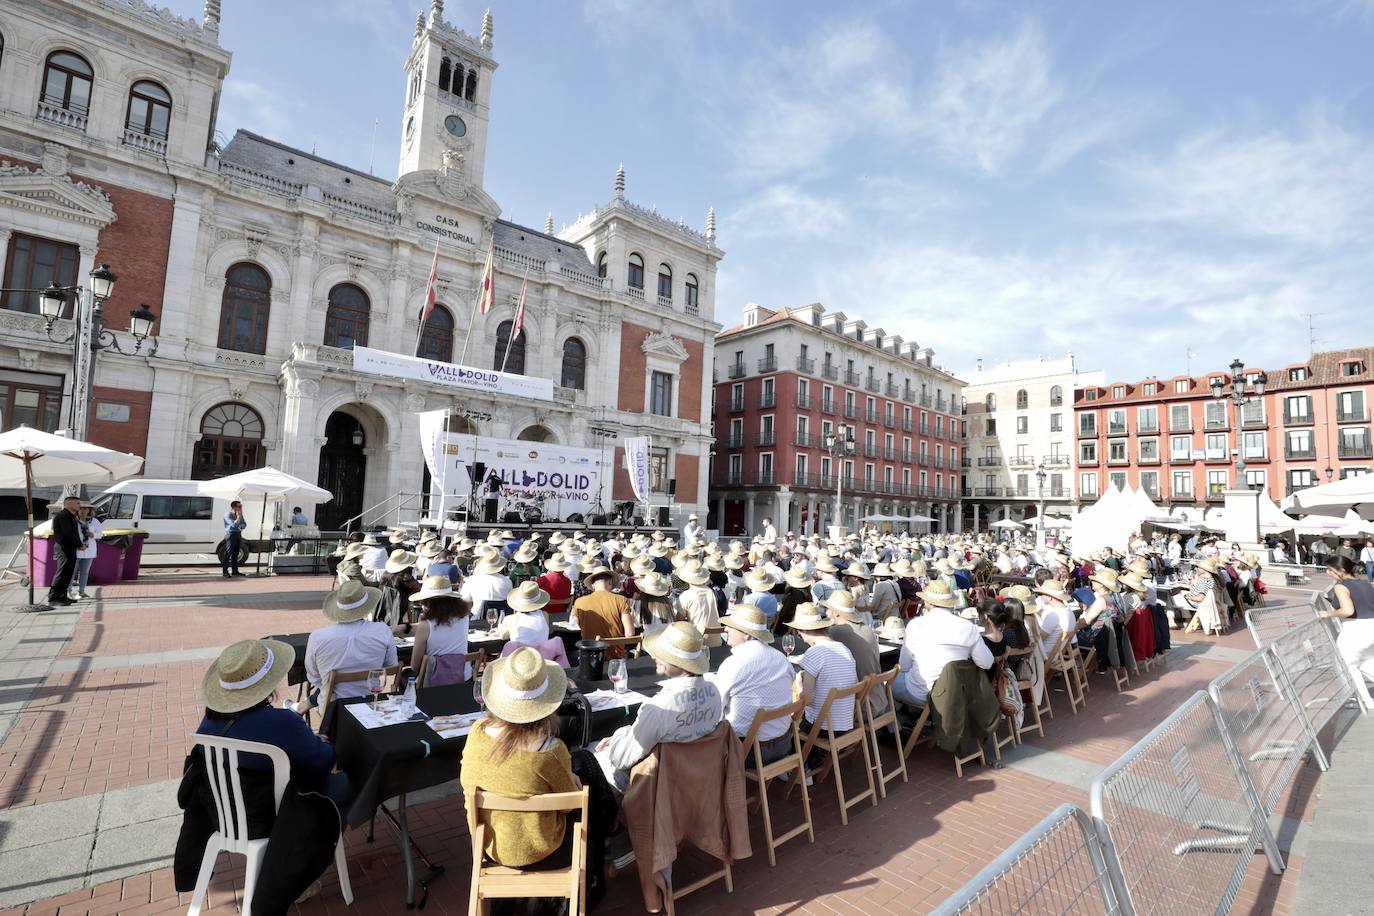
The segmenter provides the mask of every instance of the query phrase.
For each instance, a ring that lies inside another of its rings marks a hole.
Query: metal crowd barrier
[[[960,916],[964,914],[1040,914],[1056,916],[1115,916],[1122,913],[1101,841],[1089,816],[1075,805],[1062,804],[933,912],[933,916]]]
[[[1278,875],[1286,867],[1268,822],[1308,752],[1324,770],[1329,764],[1317,740],[1321,730],[1357,692],[1352,673],[1338,652],[1332,620],[1314,618],[1319,605],[1272,607],[1246,616],[1252,635],[1269,640],[1253,654],[1195,694],[1092,782],[1090,810],[1097,841],[1087,836],[1083,812],[1063,805],[933,912],[937,914],[1093,913],[1126,915],[1227,913],[1234,903],[1257,850],[1263,850],[1271,870]]]
[[[1320,592],[1314,592],[1310,602],[1267,607],[1255,607],[1247,610],[1245,615],[1246,625],[1251,634],[1257,648],[1263,648],[1288,631],[1311,621],[1319,611],[1329,610],[1329,606]]]

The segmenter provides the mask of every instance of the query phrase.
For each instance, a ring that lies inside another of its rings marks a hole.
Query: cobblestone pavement
[[[23,615],[7,610],[20,600],[16,588],[0,591],[0,905],[15,913],[157,913],[185,909],[190,895],[174,893],[169,865],[179,820],[173,795],[190,734],[202,715],[195,691],[208,660],[232,640],[324,626],[318,605],[328,583],[324,577],[224,579],[191,571],[160,571],[137,582],[108,587],[92,602],[51,614]],[[1005,769],[970,767],[959,780],[947,754],[919,749],[909,761],[910,781],[893,783],[880,805],[853,809],[848,829],[840,825],[833,786],[825,781],[813,791],[816,843],[794,840],[780,850],[776,869],[761,852],[735,866],[733,895],[717,884],[679,902],[680,913],[918,913],[944,898],[1062,801],[1085,806],[1091,779],[1181,702],[1252,649],[1248,634],[1240,627],[1215,640],[1177,636],[1168,661],[1121,693],[1095,678],[1086,710],[1071,716],[1061,694],[1044,736],[1007,751]],[[466,913],[470,847],[456,781],[412,807],[411,826],[420,844],[448,870],[431,888],[427,911]],[[1290,864],[1283,876],[1270,876],[1257,856],[1235,914],[1287,914],[1302,867],[1305,832],[1321,782],[1315,768],[1305,763],[1283,806],[1281,836]],[[402,912],[404,888],[400,851],[387,828],[379,826],[375,843],[356,830],[346,836],[356,913]],[[209,912],[235,912],[244,866],[222,859],[210,891]],[[635,878],[615,878],[599,914],[643,913]],[[332,868],[321,895],[295,908],[302,913],[345,912]],[[774,818],[780,829],[800,820],[800,805],[774,794]],[[686,852],[676,873],[688,881],[708,860]],[[861,764],[853,760],[845,770],[851,780],[861,778]],[[757,815],[750,817],[757,850],[762,848]]]

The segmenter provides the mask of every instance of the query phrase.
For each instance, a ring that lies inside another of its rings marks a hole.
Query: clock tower
[[[428,20],[422,13],[417,16],[412,48],[405,64],[407,81],[398,178],[419,171],[458,168],[464,183],[480,189],[483,181],[492,74],[497,66],[491,55],[494,21],[490,9],[485,12],[479,39],[451,26],[443,17],[444,0],[432,0]]]

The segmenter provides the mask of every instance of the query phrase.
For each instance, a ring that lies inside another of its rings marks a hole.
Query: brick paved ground
[[[973,768],[957,780],[947,754],[919,749],[909,762],[910,782],[892,784],[880,806],[855,808],[848,829],[840,825],[832,783],[824,782],[812,790],[817,842],[793,841],[778,851],[779,866],[770,869],[762,852],[736,866],[734,895],[715,885],[680,902],[680,913],[916,913],[943,899],[1060,802],[1086,806],[1090,775],[1122,753],[1171,710],[1251,647],[1243,629],[1215,641],[1185,642],[1177,635],[1170,663],[1138,678],[1129,691],[1118,695],[1109,679],[1094,678],[1087,708],[1072,716],[1062,694],[1055,694],[1056,716],[1047,722],[1047,734],[1010,753],[1006,769]],[[0,822],[5,810],[177,778],[189,735],[202,714],[194,695],[207,661],[195,660],[122,666],[121,656],[220,646],[238,638],[309,629],[325,623],[317,609],[324,579],[243,579],[227,584],[218,576],[165,574],[107,590],[103,600],[86,607],[59,659],[67,668],[49,674],[0,747]],[[415,837],[448,872],[432,885],[430,912],[466,912],[469,847],[460,797],[450,796],[411,810]],[[14,913],[157,913],[185,909],[190,895],[175,895],[169,867],[20,906]],[[404,887],[399,849],[384,825],[372,844],[355,830],[346,839],[357,914],[402,912]],[[1283,877],[1271,876],[1257,856],[1234,913],[1287,914],[1302,859],[1294,853]],[[243,867],[223,860],[211,889],[209,913],[235,912]],[[1296,821],[1308,816],[1320,781],[1314,767],[1305,763],[1284,802],[1285,813]],[[633,875],[617,878],[598,912],[615,916],[644,912]],[[331,868],[322,895],[295,908],[302,913],[346,912]],[[775,823],[783,829],[801,816],[797,802],[783,802],[774,790]],[[706,861],[687,853],[677,873],[687,879]],[[862,777],[853,761],[844,770],[851,781]],[[750,819],[758,849],[762,840],[756,815]],[[116,665],[80,670],[80,666],[101,661]]]

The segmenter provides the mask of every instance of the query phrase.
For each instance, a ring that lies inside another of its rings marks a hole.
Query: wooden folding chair
[[[1027,713],[1023,715],[1022,722],[1017,731],[1017,743],[1020,744],[1025,734],[1033,730],[1038,732],[1041,737],[1045,738],[1045,733],[1042,712],[1052,718],[1053,714],[1049,699],[1048,683],[1044,685],[1042,691],[1043,709],[1035,703],[1033,684],[1030,679],[1017,680],[1017,688],[1023,692]],[[1026,723],[1028,718],[1033,719],[1033,724]]]
[[[1046,679],[1045,688],[1047,694],[1053,682],[1054,673],[1062,677],[1071,705],[1071,711],[1075,716],[1079,705],[1085,705],[1086,701],[1081,690],[1080,674],[1075,653],[1071,651],[1073,633],[1063,633],[1060,638],[1053,653],[1045,660]]]
[[[871,741],[873,764],[877,777],[877,787],[882,798],[886,799],[886,784],[900,775],[903,782],[909,781],[897,723],[896,702],[893,690],[893,684],[902,671],[898,664],[886,672],[868,676],[868,690],[862,707],[865,727]],[[890,725],[896,735],[897,763],[890,775],[884,773],[881,749],[879,740],[880,730]],[[887,700],[886,712],[874,716],[869,699],[875,692]]]
[[[509,798],[474,789],[464,791],[473,856],[468,909],[469,916],[477,916],[485,912],[485,900],[539,897],[566,898],[569,902],[569,916],[579,916],[585,911],[587,838],[589,810],[589,789],[584,787],[579,791],[541,795],[523,799]],[[485,860],[484,849],[489,827],[481,822],[481,813],[491,811],[580,813],[580,820],[566,827],[574,832],[570,865],[563,869],[532,871],[498,865]]]
[[[930,717],[930,708],[928,704],[920,707],[920,715],[905,743],[902,744],[902,754],[903,760],[910,756],[921,739],[924,728]],[[933,744],[933,738],[928,739],[928,744]]]
[[[804,762],[815,748],[829,754],[821,767],[812,777],[815,782],[822,780],[830,771],[834,771],[842,824],[847,826],[849,808],[868,798],[875,807],[879,800],[874,783],[870,751],[859,705],[867,701],[868,680],[864,679],[849,687],[831,689],[811,730],[803,739],[802,754]],[[868,789],[851,798],[846,798],[839,764],[842,759],[852,754],[856,747],[862,752]],[[855,726],[843,734],[834,734],[823,724],[829,722],[831,709],[836,702],[853,697],[855,704]],[[789,779],[788,796],[797,780],[795,774]]]
[[[747,801],[750,806],[756,803],[761,807],[763,824],[770,866],[776,866],[775,850],[785,842],[802,834],[807,833],[809,842],[814,843],[814,828],[810,806],[809,791],[805,784],[805,770],[797,724],[805,707],[799,698],[790,705],[770,710],[762,709],[757,711],[749,731],[743,741],[747,756],[751,748],[755,765],[745,767],[746,780],[758,786],[758,797]],[[804,822],[786,833],[775,837],[767,795],[768,784],[774,777],[789,773],[801,783]],[[784,717],[790,718],[789,729],[793,744],[793,751],[779,760],[762,765],[762,752],[758,736],[762,725]]]
[[[483,650],[478,649],[465,653],[465,671],[468,664],[472,666],[472,679],[480,678],[480,670],[486,656]],[[416,689],[428,686],[429,665],[432,655],[426,653],[416,674]]]
[[[327,721],[327,714],[329,706],[334,696],[336,685],[343,683],[351,683],[365,681],[372,670],[380,670],[384,672],[383,678],[384,686],[387,676],[391,681],[391,691],[395,691],[400,672],[402,667],[398,664],[393,666],[376,668],[350,672],[331,671],[327,673],[324,686],[320,698],[320,706],[321,728]]]
[[[624,637],[611,637],[603,638],[601,641],[606,643],[608,648],[616,646],[624,647],[626,651],[626,657],[634,657],[640,655],[639,651],[642,643],[643,635],[639,635]],[[631,650],[635,650],[632,656]]]

